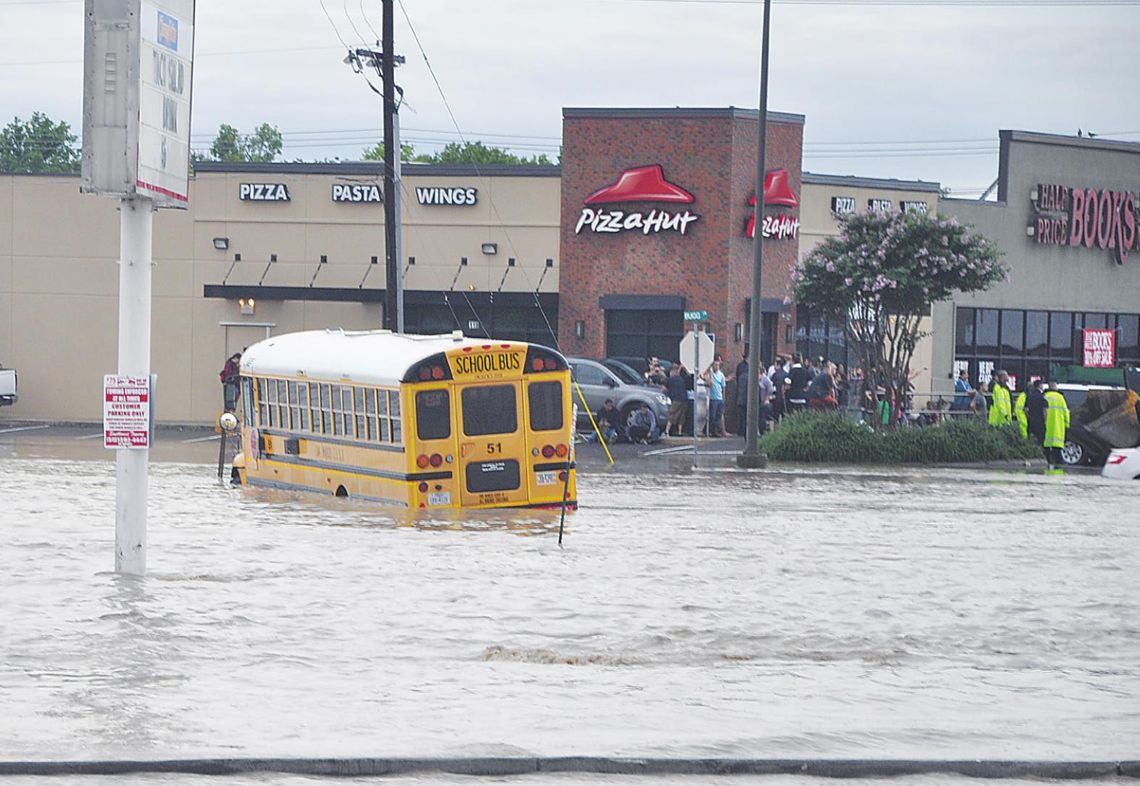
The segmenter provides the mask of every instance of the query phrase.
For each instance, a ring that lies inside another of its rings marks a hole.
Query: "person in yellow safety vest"
[[[1015,418],[1018,424],[1020,433],[1023,439],[1028,439],[1028,419],[1026,411],[1027,391],[1024,389],[1018,393],[1015,400],[1014,409]]]
[[[1050,470],[1062,465],[1061,450],[1064,446],[1066,432],[1070,424],[1070,413],[1064,397],[1058,390],[1056,380],[1050,380],[1048,389],[1044,395],[1047,404],[1046,419],[1046,432],[1043,444]]]
[[[989,410],[988,419],[989,426],[1003,426],[1012,423],[1012,413],[1011,398],[1008,386],[1009,375],[1006,371],[1001,370],[996,373],[992,388],[992,403]]]

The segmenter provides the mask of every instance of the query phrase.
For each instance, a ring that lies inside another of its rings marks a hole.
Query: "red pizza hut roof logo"
[[[695,202],[695,197],[685,189],[666,180],[660,164],[628,169],[622,172],[617,181],[590,194],[584,201],[586,206],[636,202],[659,202],[689,204]],[[681,212],[654,209],[643,211],[608,210],[592,207],[583,207],[574,232],[579,235],[585,228],[595,233],[615,233],[639,230],[645,235],[671,231],[684,235],[690,225],[701,217],[688,210]]]
[[[692,203],[696,200],[693,195],[683,188],[665,180],[662,168],[660,164],[624,170],[615,183],[594,192],[583,201],[585,205],[643,201],[655,201],[677,203]]]
[[[798,207],[799,201],[791,187],[789,174],[786,169],[777,169],[766,173],[764,188],[764,206],[782,206],[792,208]],[[763,220],[763,237],[780,239],[797,236],[799,219],[782,214],[773,216],[765,216]],[[745,232],[746,236],[751,238],[755,236],[755,210],[749,210]],[[758,201],[754,192],[746,204],[754,209]]]

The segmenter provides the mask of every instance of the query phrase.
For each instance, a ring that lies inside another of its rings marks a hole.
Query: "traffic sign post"
[[[699,430],[697,426],[697,415],[699,388],[696,381],[712,364],[715,352],[715,344],[709,334],[700,329],[700,323],[708,320],[708,311],[685,311],[686,320],[693,316],[693,329],[686,333],[679,346],[679,356],[681,364],[693,372],[693,421],[694,453],[696,453],[699,440]],[[707,424],[707,405],[706,407],[706,426]]]

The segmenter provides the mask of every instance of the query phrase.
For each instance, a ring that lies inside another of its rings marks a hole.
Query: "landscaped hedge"
[[[1040,447],[1022,438],[1015,427],[994,428],[972,417],[954,419],[937,426],[899,428],[886,432],[875,432],[866,424],[854,422],[838,414],[804,412],[786,418],[775,430],[761,437],[760,447],[771,459],[780,461],[892,464],[925,464],[1037,459],[1043,455]]]

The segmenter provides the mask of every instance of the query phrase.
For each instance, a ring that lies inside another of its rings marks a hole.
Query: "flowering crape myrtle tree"
[[[841,235],[824,241],[799,263],[792,276],[795,301],[823,314],[843,318],[848,345],[856,351],[864,370],[865,385],[877,407],[877,387],[899,394],[891,397],[895,409],[909,388],[911,358],[922,334],[919,323],[933,302],[948,298],[952,293],[982,291],[1007,276],[995,244],[958,222],[957,218],[934,217],[917,213],[888,214],[875,212],[842,217]],[[890,422],[895,423],[897,411],[893,411]]]

